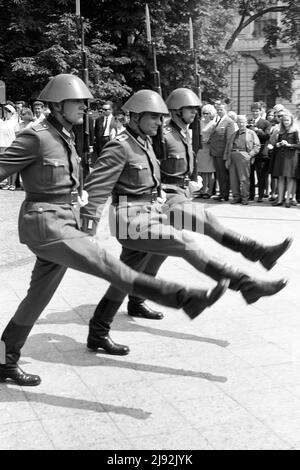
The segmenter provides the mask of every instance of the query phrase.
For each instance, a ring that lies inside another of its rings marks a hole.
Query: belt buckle
[[[78,202],[78,192],[77,190],[73,190],[73,192],[72,190],[70,194],[71,196],[71,205],[76,205]]]

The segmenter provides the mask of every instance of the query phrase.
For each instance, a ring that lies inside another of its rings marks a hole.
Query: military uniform
[[[51,299],[68,267],[103,278],[113,283],[126,292],[132,292],[134,282],[138,275],[98,246],[92,237],[80,231],[79,209],[77,204],[79,181],[79,160],[74,145],[73,136],[52,117],[48,120],[20,133],[12,145],[0,157],[0,181],[17,171],[21,173],[26,196],[21,208],[19,218],[19,239],[38,257],[33,270],[30,286],[26,296],[19,306],[13,318],[13,323],[25,328],[22,334],[22,346],[34,323]],[[20,346],[15,354],[7,357],[7,361],[17,362]]]
[[[154,276],[165,258],[170,255],[184,258],[200,271],[204,270],[208,259],[204,251],[197,246],[197,254],[193,256],[194,238],[186,231],[182,231],[182,223],[181,219],[183,205],[187,202],[191,205],[187,188],[166,183],[163,187],[167,192],[167,201],[163,204],[157,201],[160,191],[161,172],[164,178],[173,171],[172,176],[181,184],[186,174],[193,174],[193,157],[189,142],[182,136],[179,141],[177,135],[166,132],[166,136],[175,153],[169,153],[169,161],[161,162],[162,172],[158,161],[152,147],[150,138],[143,139],[129,128],[105,146],[93,170],[87,179],[85,187],[89,195],[89,203],[81,209],[82,216],[89,225],[93,222],[97,224],[101,216],[102,209],[108,198],[112,193],[112,204],[110,208],[110,222],[111,230],[123,247],[120,259],[129,266],[135,269]],[[110,317],[110,322],[126,295],[117,290],[114,286],[110,286],[104,297],[115,302],[115,309],[111,304]],[[175,143],[179,142],[180,150],[176,150]],[[176,165],[177,161],[181,164],[177,170]],[[186,157],[187,153],[190,159],[187,163]]]

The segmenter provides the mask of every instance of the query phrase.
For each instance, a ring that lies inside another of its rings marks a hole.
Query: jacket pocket
[[[144,185],[148,183],[150,178],[150,170],[148,165],[144,163],[130,163],[128,167],[128,176],[131,182],[136,185]]]
[[[163,159],[162,166],[164,172],[171,174],[181,174],[185,173],[187,168],[186,161],[186,154],[184,153],[180,153],[178,154],[170,154],[164,161]]]
[[[20,213],[19,222],[20,241],[29,245],[33,245],[37,243],[53,241],[61,238],[61,221],[57,214],[58,206],[47,203],[25,203]]]
[[[50,182],[52,183],[57,181],[61,179],[63,176],[65,172],[65,161],[60,159],[46,158],[44,158],[42,162],[43,169],[42,170],[42,179],[44,183]]]

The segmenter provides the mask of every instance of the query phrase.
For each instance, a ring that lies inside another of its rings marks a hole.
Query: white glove
[[[157,200],[160,204],[164,204],[166,201],[166,194],[161,188],[161,193],[160,197],[157,198]]]
[[[191,181],[190,180],[188,188],[191,195],[192,194],[195,192],[197,192],[203,187],[202,180],[201,176],[198,176],[198,181]],[[199,179],[200,177],[200,181]]]
[[[88,195],[87,191],[83,190],[82,193],[81,198],[79,195],[78,198],[78,203],[80,207],[83,207],[88,204]]]

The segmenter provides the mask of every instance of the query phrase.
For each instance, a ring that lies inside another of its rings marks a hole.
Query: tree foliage
[[[167,95],[175,86],[194,86],[196,82],[194,56],[189,47],[189,17],[193,23],[195,51],[205,99],[221,95],[226,85],[226,78],[234,53],[231,46],[238,35],[247,24],[267,12],[279,8],[272,0],[152,0],[149,4],[151,19],[151,30],[157,53],[157,62],[161,77],[163,93]],[[0,46],[0,78],[6,81],[9,96],[17,98],[27,98],[38,93],[50,76],[63,72],[81,73],[81,37],[79,23],[75,16],[75,0],[0,0],[0,32],[2,40]],[[90,86],[97,98],[122,100],[130,91],[153,86],[153,58],[146,39],[145,16],[145,0],[81,0],[81,13],[84,19],[86,53],[88,57]],[[275,33],[282,39],[291,43],[295,54],[299,56],[299,32],[300,16],[298,2],[282,1],[280,7],[284,14],[283,27],[280,31],[269,31],[268,53],[276,53]],[[235,27],[234,23],[237,12],[241,15],[241,22]]]

